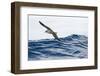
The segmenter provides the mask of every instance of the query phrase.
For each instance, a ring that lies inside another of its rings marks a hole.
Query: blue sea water
[[[62,41],[59,41],[55,39],[49,39],[33,40],[29,40],[28,43],[28,58],[29,62],[31,60],[50,60],[65,59],[79,59],[88,58],[88,37],[87,37],[83,35],[72,34],[72,35],[62,38],[59,39]]]

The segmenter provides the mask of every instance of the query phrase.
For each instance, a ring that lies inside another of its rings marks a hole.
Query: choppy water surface
[[[87,58],[88,56],[88,39],[87,37],[83,35],[78,35],[74,34],[63,38],[60,38],[61,41],[59,41],[54,39],[50,39],[34,40],[29,40],[28,43],[28,60],[50,60],[65,59],[78,59]]]

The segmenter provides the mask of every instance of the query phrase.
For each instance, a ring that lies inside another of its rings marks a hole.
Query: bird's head
[[[51,31],[49,30],[44,31],[49,34],[51,34]]]

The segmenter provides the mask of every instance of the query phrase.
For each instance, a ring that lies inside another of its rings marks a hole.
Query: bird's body
[[[40,21],[39,22],[40,24],[48,30],[44,31],[49,34],[52,34],[54,38],[60,41],[60,40],[57,35],[57,32],[54,32],[52,29],[45,25]]]
[[[49,30],[44,31],[49,34],[51,34],[51,31]]]

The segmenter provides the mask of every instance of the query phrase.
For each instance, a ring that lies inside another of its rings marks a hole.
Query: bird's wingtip
[[[41,21],[38,22],[41,23]]]

